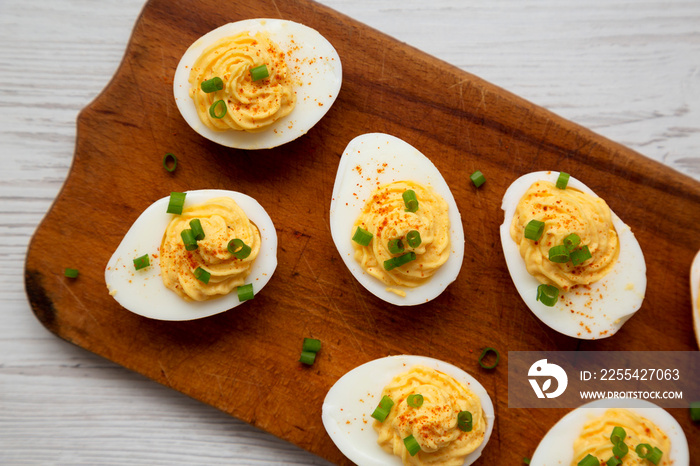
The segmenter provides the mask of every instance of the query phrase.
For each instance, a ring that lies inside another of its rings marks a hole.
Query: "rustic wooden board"
[[[110,84],[79,116],[75,158],[67,182],[30,243],[25,272],[27,294],[37,318],[56,335],[338,463],[347,462],[327,436],[320,421],[321,403],[328,388],[346,371],[366,361],[391,354],[410,353],[436,357],[455,364],[474,374],[490,393],[497,410],[496,429],[481,464],[518,464],[566,410],[551,409],[533,413],[507,408],[507,350],[695,350],[687,285],[691,257],[700,247],[700,184],[469,74],[407,46],[331,10],[306,0],[221,3],[208,0],[174,2],[152,0],[145,6],[120,67]],[[564,170],[589,184],[634,231],[646,256],[649,283],[643,308],[612,339],[582,342],[556,333],[538,321],[520,300],[507,272],[498,237],[501,198],[508,185],[521,174],[540,169]],[[432,303],[412,308],[392,307],[369,294],[350,276],[329,237],[328,210],[337,163],[347,142],[362,132],[387,132],[408,141],[432,159],[450,185],[462,215],[467,240],[464,265],[457,281]],[[107,293],[103,277],[105,264],[132,222],[150,203],[170,192],[206,188],[234,189],[259,199],[275,222],[280,242],[278,269],[265,290],[250,303],[214,317],[190,322],[164,322],[145,319],[123,310]],[[182,121],[172,97],[172,75],[182,53],[197,37],[227,22],[254,17],[274,17],[298,21],[318,30],[335,45],[343,62],[344,80],[340,96],[325,118],[304,137],[276,149],[250,152],[223,148],[198,136]],[[324,346],[313,368],[302,367],[297,361],[302,337],[320,337]],[[505,360],[494,372],[481,371],[475,360],[483,346],[497,346]],[[159,162],[168,151],[179,155],[178,171],[168,175]],[[489,181],[477,191],[467,176],[479,168]],[[80,264],[81,277],[73,282],[63,278],[63,268]],[[670,410],[688,432],[694,432],[685,410]],[[691,441],[691,455],[700,457],[700,442]]]

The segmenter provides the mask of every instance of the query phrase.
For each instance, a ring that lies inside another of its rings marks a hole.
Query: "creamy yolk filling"
[[[537,181],[531,186],[518,203],[510,229],[511,238],[518,244],[520,253],[525,262],[527,271],[541,283],[554,285],[563,290],[567,290],[576,285],[588,285],[597,281],[611,271],[619,255],[619,239],[612,221],[612,212],[603,199],[582,192],[573,188],[560,189],[553,183],[546,181]],[[580,237],[580,246],[588,246],[592,257],[576,267],[571,261],[564,263],[556,263],[549,260],[549,249],[558,245],[562,245],[564,238],[573,233]],[[544,233],[537,242],[524,237],[525,226],[533,219],[545,222]]]
[[[478,448],[483,442],[486,429],[486,421],[479,399],[474,393],[452,377],[434,369],[422,366],[417,366],[394,378],[383,390],[380,398],[387,395],[395,402],[384,422],[374,421],[373,426],[378,435],[378,443],[385,451],[401,457],[404,465],[462,465],[466,456]],[[472,430],[468,432],[462,431],[458,426],[458,415],[459,411],[469,411],[472,415]],[[412,434],[422,449],[413,456],[410,455],[402,440]],[[419,394],[423,396],[423,404],[417,408],[408,405],[407,399],[410,394]]]
[[[227,294],[239,286],[244,285],[245,278],[249,275],[260,248],[261,239],[259,231],[233,199],[222,197],[212,199],[204,203],[183,209],[182,214],[174,217],[166,228],[160,248],[160,260],[161,274],[164,285],[186,300],[203,301]],[[199,219],[205,234],[205,238],[197,242],[197,250],[186,251],[181,235],[182,230],[190,228],[189,222],[194,219]],[[250,255],[244,259],[234,258],[227,248],[228,242],[236,238],[240,239],[252,249]],[[194,272],[199,266],[211,274],[210,279],[206,284],[195,277]]]
[[[267,34],[259,33],[252,37],[247,31],[238,35],[224,38],[207,48],[195,62],[190,71],[190,96],[193,100],[200,119],[206,126],[215,131],[236,130],[252,132],[262,131],[279,119],[289,114],[296,104],[296,96],[292,87],[292,78],[284,59],[285,55],[274,42],[270,40]],[[201,83],[214,77],[220,77],[225,84],[222,90],[209,93],[202,92]],[[223,118],[215,118],[211,116],[209,110],[212,104],[219,100],[225,101],[227,111]],[[251,78],[250,69],[266,64],[270,77],[255,81]]]
[[[668,466],[672,464],[669,453],[671,448],[670,440],[667,435],[652,422],[631,411],[624,409],[609,409],[600,417],[587,422],[584,426],[579,436],[574,443],[574,458],[570,466],[575,466],[585,457],[590,454],[602,461],[606,461],[613,455],[612,451],[613,445],[610,439],[611,434],[614,427],[622,427],[626,434],[625,442],[629,448],[629,452],[622,458],[622,466],[648,466],[652,464],[648,461],[640,458],[635,451],[636,445],[645,444],[659,448],[663,453],[661,461],[658,466]]]
[[[366,272],[389,286],[388,290],[404,295],[403,290],[391,288],[395,286],[416,287],[426,282],[448,259],[450,252],[450,245],[448,203],[430,187],[409,181],[398,181],[378,187],[366,202],[360,215],[353,224],[353,233],[359,226],[371,233],[374,237],[368,246],[362,246],[353,241],[354,257]],[[406,252],[414,252],[417,259],[391,270],[385,270],[384,262],[397,255],[390,252],[388,245],[389,241],[397,238],[402,240]],[[414,190],[419,206],[416,212],[407,212],[402,195],[407,190]],[[420,232],[421,244],[415,248],[410,247],[405,238],[407,233],[412,230]]]

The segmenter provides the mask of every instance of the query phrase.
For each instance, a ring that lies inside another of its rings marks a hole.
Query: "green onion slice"
[[[613,456],[609,458],[606,463],[607,466],[618,466],[622,464],[622,461],[615,456]]]
[[[570,257],[572,262],[575,267],[581,264],[592,257],[592,256],[587,245],[580,248],[570,252]]]
[[[541,237],[543,233],[545,224],[541,221],[535,220],[534,219],[529,221],[525,228],[524,233],[524,237],[534,241],[538,241]]]
[[[577,463],[577,466],[600,466],[600,461],[594,456],[590,454],[587,454],[582,460]]]
[[[420,394],[412,394],[407,397],[407,402],[408,406],[415,408],[419,408],[422,406],[424,399],[422,395]]]
[[[210,93],[222,90],[224,86],[223,80],[219,77],[214,77],[210,79],[203,81],[200,86],[202,91],[206,93]]]
[[[223,118],[227,112],[227,106],[225,100],[217,100],[211,105],[209,109],[209,113],[212,118],[219,119]]]
[[[362,246],[368,246],[372,239],[373,235],[368,231],[358,226],[352,238],[352,240]]]
[[[388,271],[406,264],[416,259],[416,255],[413,251],[406,253],[399,256],[394,257],[388,260],[384,261],[384,268]]]
[[[402,195],[404,201],[405,207],[405,211],[410,212],[416,212],[418,209],[418,201],[416,197],[415,191],[409,189],[405,191]]]
[[[321,342],[319,339],[305,338],[304,337],[302,351],[307,351],[316,353],[320,350],[321,346]]]
[[[417,441],[413,436],[414,435],[409,435],[409,436],[403,439],[404,444],[408,452],[411,456],[414,456],[422,449]]]
[[[252,250],[250,246],[246,245],[241,239],[236,238],[229,241],[227,247],[228,251],[236,258],[242,260],[247,258],[250,254]]]
[[[167,213],[171,213],[179,215],[183,214],[182,213],[184,204],[186,196],[186,193],[176,192],[171,192],[168,207],[166,211]]]
[[[549,261],[557,263],[565,263],[569,261],[569,252],[565,245],[559,245],[549,248]]]
[[[571,251],[577,248],[580,243],[581,239],[580,238],[576,233],[573,233],[564,238],[563,243],[567,250]]]
[[[690,414],[692,422],[696,422],[700,421],[700,401],[690,402]]]
[[[181,237],[187,251],[192,251],[198,248],[197,242],[193,232],[191,229],[185,229],[181,231]]]
[[[559,294],[559,289],[552,285],[540,284],[537,289],[537,293],[536,300],[540,301],[545,305],[551,307],[555,305]]]
[[[64,272],[64,276],[68,278],[77,278],[79,274],[79,273],[78,269],[72,268],[65,268]]]
[[[484,184],[486,180],[482,172],[477,170],[469,176],[472,182],[477,188]]]
[[[168,172],[172,172],[176,169],[177,165],[177,157],[172,153],[166,153],[162,161],[163,166]]]
[[[459,429],[465,432],[470,432],[473,427],[473,420],[471,412],[467,411],[460,411],[457,418],[458,424]]]
[[[389,241],[388,245],[388,249],[391,254],[399,254],[403,252],[404,251],[404,247],[402,242],[400,238],[396,238],[398,239],[393,239]]]
[[[567,187],[570,176],[569,174],[564,172],[560,172],[558,178],[556,182],[556,187],[560,189],[564,189]]]
[[[491,347],[487,347],[483,349],[483,350],[479,358],[478,362],[481,367],[485,369],[494,369],[498,364],[500,359],[500,355],[498,351]],[[492,365],[488,365],[483,361],[490,353],[495,353],[495,361]]]
[[[422,241],[421,238],[419,231],[415,230],[410,230],[406,235],[406,240],[409,245],[411,248],[415,248],[419,247]]]
[[[381,422],[385,420],[394,404],[393,400],[388,396],[384,395],[380,401],[377,407],[371,416]]]
[[[204,239],[205,235],[199,219],[194,219],[189,222],[189,224],[191,229],[194,236],[195,240],[199,241],[203,239]]]
[[[135,270],[139,270],[149,266],[150,264],[149,254],[145,254],[141,256],[134,259],[133,260]]]
[[[626,431],[621,427],[617,426],[613,428],[610,438],[610,440],[613,445],[617,445],[619,443],[624,441],[626,437]]]
[[[251,68],[250,71],[252,81],[257,81],[269,77],[269,72],[266,64]]]
[[[654,447],[652,452],[648,455],[646,459],[651,462],[655,465],[659,464],[663,455],[663,453],[658,447]]]
[[[524,464],[528,464],[528,466],[531,462],[530,458],[524,457],[523,456],[523,460],[522,460]]]
[[[300,357],[299,361],[306,365],[311,365],[315,362],[316,354],[315,352],[309,351],[302,351]]]
[[[653,449],[650,444],[642,443],[636,446],[635,451],[640,458],[645,459],[647,458],[649,454],[653,451]]]
[[[209,272],[204,269],[198,266],[196,270],[195,268],[194,274],[195,278],[205,284],[208,284],[210,279],[211,275]]]
[[[246,301],[254,298],[254,293],[253,284],[249,283],[238,287],[237,290],[237,294],[240,302]]]
[[[612,449],[612,451],[613,455],[621,459],[622,458],[628,454],[629,448],[625,442],[624,441],[620,441],[620,442],[614,445]]]

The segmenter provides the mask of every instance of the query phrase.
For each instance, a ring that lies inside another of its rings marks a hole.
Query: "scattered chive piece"
[[[696,422],[700,421],[700,401],[690,402],[690,414],[692,422]]]
[[[622,464],[622,461],[616,457],[614,456],[613,456],[609,458],[606,463],[607,466],[618,466]]]
[[[150,264],[149,254],[145,254],[141,256],[134,259],[133,260],[135,270],[139,270],[149,266]]]
[[[628,454],[629,448],[625,442],[624,441],[620,441],[620,442],[614,445],[612,449],[612,452],[614,456],[621,459],[622,458]]]
[[[416,212],[418,209],[418,201],[416,197],[415,191],[409,189],[405,191],[402,195],[404,201],[405,207],[405,211],[410,212]]]
[[[481,367],[485,369],[494,369],[498,365],[500,358],[499,352],[495,349],[490,347],[483,348],[483,350],[479,358],[478,362]],[[489,353],[495,353],[495,362],[491,365],[486,365],[483,361]]]
[[[194,274],[195,278],[205,284],[208,284],[209,280],[210,280],[211,274],[207,271],[200,267],[197,267],[197,269],[195,269]]]
[[[171,213],[179,215],[183,214],[182,213],[184,204],[186,196],[186,193],[176,192],[171,192],[168,207],[166,211],[167,213]]]
[[[380,401],[377,407],[370,417],[377,419],[380,423],[384,421],[388,415],[394,403],[388,395],[384,395]]]
[[[200,86],[202,91],[206,93],[210,93],[221,90],[225,87],[223,81],[220,77],[213,77],[213,78],[203,81]]]
[[[528,464],[528,466],[531,462],[530,458],[526,457],[523,457],[523,462],[524,464]]]
[[[209,109],[209,113],[212,118],[219,119],[223,118],[227,112],[227,106],[225,100],[217,100],[211,105]]]
[[[309,351],[302,351],[300,357],[299,361],[306,365],[311,365],[315,362],[316,354],[315,352]]]
[[[413,251],[406,253],[399,256],[394,257],[388,260],[384,261],[384,266],[385,270],[389,271],[397,267],[404,265],[409,262],[416,260],[416,255]]]
[[[549,255],[549,261],[557,263],[565,263],[569,261],[569,252],[565,245],[558,245],[550,248],[548,253]]]
[[[79,273],[78,269],[72,268],[65,268],[64,272],[64,276],[68,278],[77,278],[79,274]]]
[[[580,243],[580,237],[575,233],[573,233],[564,238],[563,243],[567,250],[570,251],[574,250]]]
[[[524,237],[534,241],[538,241],[542,235],[545,226],[544,222],[533,219],[529,221],[525,228],[524,233]]]
[[[237,287],[237,291],[238,297],[240,302],[246,301],[254,298],[254,294],[253,283],[248,284]]]
[[[470,432],[473,427],[473,420],[471,412],[467,411],[460,411],[458,414],[458,428],[465,432]]]
[[[559,289],[552,285],[540,284],[537,289],[537,293],[536,300],[540,301],[545,305],[551,307],[555,305],[559,294]]]
[[[651,462],[655,465],[658,465],[661,460],[663,453],[658,447],[653,447],[653,451],[646,457],[647,460]]]
[[[257,81],[269,77],[269,72],[267,67],[266,64],[264,64],[250,69],[250,72],[252,81]]]
[[[410,247],[415,248],[419,247],[422,241],[421,238],[420,233],[416,230],[410,230],[406,235],[406,240]]]
[[[191,229],[185,229],[181,231],[181,237],[185,246],[185,249],[188,251],[196,250],[198,247],[196,239]]]
[[[635,451],[640,458],[645,459],[647,458],[649,454],[653,451],[651,445],[643,443],[636,445]]]
[[[600,466],[600,461],[594,456],[590,454],[589,454],[576,464],[578,465],[576,466]]]
[[[572,262],[575,267],[581,264],[592,257],[592,256],[587,245],[579,249],[570,252],[570,257]]]
[[[200,241],[200,240],[204,239],[205,235],[199,219],[194,219],[189,222],[189,223],[192,233],[193,234],[196,241]]]
[[[389,241],[388,245],[388,249],[391,254],[399,254],[403,252],[404,251],[404,247],[402,242],[401,239],[397,238],[398,239],[393,239]]]
[[[228,251],[236,258],[242,260],[248,257],[252,251],[251,247],[245,244],[241,239],[236,238],[229,241],[227,247]]]
[[[358,226],[352,238],[351,239],[362,246],[368,246],[373,236],[370,232]]]
[[[558,178],[556,182],[556,187],[560,189],[564,189],[567,187],[570,176],[569,174],[564,172],[560,172]]]
[[[422,395],[420,394],[412,394],[407,397],[407,404],[411,407],[415,408],[419,408],[422,406],[424,399]]]
[[[624,441],[626,437],[626,431],[621,427],[617,426],[613,428],[610,438],[610,442],[611,441],[613,445],[617,445],[619,443]]]
[[[177,165],[177,157],[172,153],[166,153],[164,157],[163,158],[162,163],[164,167],[168,172],[172,172],[176,169]]]
[[[302,351],[308,351],[316,353],[320,350],[321,346],[321,342],[319,339],[305,338],[304,337]]]
[[[422,449],[417,441],[413,436],[414,435],[409,435],[409,436],[403,439],[404,444],[406,448],[411,456],[414,456]]]
[[[482,172],[477,170],[470,177],[470,178],[472,182],[477,188],[484,184],[486,180]]]

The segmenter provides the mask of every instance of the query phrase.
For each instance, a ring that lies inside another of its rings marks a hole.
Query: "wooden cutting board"
[[[700,184],[461,70],[418,51],[310,0],[235,2],[224,6],[213,0],[180,1],[152,0],[146,5],[136,25],[121,66],[103,93],[80,114],[74,162],[66,183],[30,243],[25,270],[26,291],[34,313],[45,327],[60,337],[340,464],[348,462],[325,433],[320,418],[322,401],[329,387],[347,371],[374,358],[405,353],[436,357],[464,368],[478,378],[489,392],[496,407],[496,428],[479,464],[519,464],[566,410],[550,409],[532,412],[507,408],[507,352],[523,350],[695,350],[688,290],[689,263],[700,246]],[[508,274],[500,246],[501,198],[510,183],[524,173],[544,169],[563,170],[589,184],[635,232],[646,257],[649,282],[644,306],[612,339],[581,341],[558,334],[537,320],[519,298]],[[432,159],[452,189],[461,212],[466,238],[465,262],[458,278],[441,296],[428,304],[407,308],[390,306],[365,291],[348,272],[331,241],[328,213],[335,172],[344,147],[355,136],[368,132],[385,132],[406,140]],[[146,319],[124,310],[107,294],[103,267],[134,220],[151,202],[171,192],[205,188],[239,190],[259,200],[274,220],[279,238],[278,269],[265,289],[252,301],[223,314],[189,322],[165,322]],[[190,129],[179,114],[172,96],[172,75],[181,56],[194,39],[225,23],[255,17],[284,18],[314,27],[336,47],[343,63],[344,79],[340,95],[328,114],[304,137],[276,149],[257,151],[230,150],[205,140]],[[298,364],[301,341],[309,336],[321,339],[324,347],[311,368]],[[499,348],[503,363],[493,372],[478,367],[478,354],[485,345]],[[685,410],[670,410],[691,437],[691,456],[700,457],[700,442]],[[165,152],[177,153],[180,165],[172,175],[162,168],[161,160]],[[478,191],[470,184],[469,175],[478,168],[488,180]],[[63,278],[63,268],[79,265],[78,280]]]

